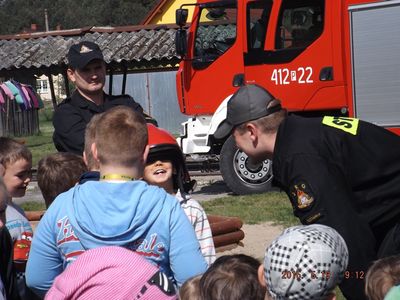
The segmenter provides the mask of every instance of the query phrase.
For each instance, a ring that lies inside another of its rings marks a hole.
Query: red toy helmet
[[[182,192],[187,193],[192,190],[195,184],[195,180],[191,180],[185,164],[185,159],[181,149],[176,141],[175,137],[170,133],[166,130],[155,126],[153,124],[147,123],[148,133],[148,144],[150,149],[149,154],[147,160],[150,163],[159,160],[171,160],[176,172],[176,174],[173,179],[174,183],[174,189],[178,189]]]

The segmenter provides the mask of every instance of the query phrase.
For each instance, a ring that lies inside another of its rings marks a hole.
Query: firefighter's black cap
[[[81,43],[75,44],[71,46],[67,55],[68,63],[72,68],[77,69],[81,69],[85,67],[88,63],[96,59],[105,61],[104,60],[103,54],[100,48],[96,43],[88,41],[82,41]]]
[[[226,113],[226,118],[219,126],[214,134],[215,139],[222,139],[231,134],[235,127],[242,124],[271,114],[282,109],[280,104],[267,108],[270,102],[275,99],[270,93],[263,88],[254,84],[243,86],[237,90],[227,102]]]

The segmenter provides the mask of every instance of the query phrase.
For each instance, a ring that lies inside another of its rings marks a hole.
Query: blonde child
[[[188,280],[183,284],[179,290],[179,299],[182,300],[201,300],[200,295],[200,289],[199,282],[200,284],[201,275],[198,275]]]
[[[99,163],[100,181],[93,180],[78,185],[57,197],[41,220],[35,232],[26,274],[27,284],[42,298],[51,286],[55,278],[84,251],[104,246],[121,246],[135,251],[157,266],[179,286],[189,278],[204,272],[207,265],[199,249],[199,245],[190,223],[175,199],[160,188],[151,186],[140,180],[148,153],[147,138],[147,129],[144,117],[128,107],[118,106],[104,112],[97,123],[94,142],[91,147],[93,158]]]
[[[143,179],[150,184],[164,188],[170,195],[175,195],[190,221],[195,231],[198,240],[200,244],[202,253],[208,264],[210,265],[215,261],[216,255],[210,225],[206,214],[203,208],[196,200],[192,199],[188,193],[192,188],[195,182],[190,180],[186,167],[182,152],[174,137],[168,132],[151,124],[147,124],[149,135],[149,153],[144,171]]]
[[[13,243],[13,254],[14,266],[17,273],[18,284],[21,299],[29,299],[29,292],[25,287],[25,270],[26,264],[30,250],[33,231],[31,226],[22,208],[12,201],[13,198],[19,198],[24,196],[28,185],[31,179],[32,155],[28,148],[24,145],[10,138],[4,137],[0,137],[0,163],[2,166],[3,180],[7,190],[6,226],[11,236]]]
[[[100,118],[102,115],[101,113],[99,114],[94,115],[87,125],[85,131],[85,138],[84,147],[83,158],[86,164],[88,169],[93,172],[98,172],[100,167],[99,164],[94,158],[91,151],[91,147],[92,145],[95,141],[95,136],[97,123]]]
[[[389,300],[400,299],[400,255],[394,255],[390,256],[376,260],[367,271],[366,278],[365,292],[369,300],[383,300],[381,299]]]
[[[83,159],[87,167],[88,171],[86,172],[80,177],[79,184],[82,184],[88,181],[94,181],[92,180],[98,181],[100,178],[100,171],[99,173],[100,167],[98,162],[94,158],[91,149],[92,144],[95,142],[95,136],[97,123],[102,115],[101,113],[93,116],[87,125],[85,131],[85,137],[84,146]]]

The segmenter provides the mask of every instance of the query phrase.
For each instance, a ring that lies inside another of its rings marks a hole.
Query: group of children
[[[355,275],[347,272],[348,250],[342,237],[332,228],[322,225],[297,226],[288,228],[267,247],[263,264],[248,255],[227,255],[216,258],[211,229],[206,215],[200,204],[189,196],[194,184],[190,179],[182,153],[173,136],[166,131],[146,123],[143,117],[130,108],[120,106],[94,116],[86,128],[83,158],[70,153],[57,153],[44,157],[38,164],[38,183],[48,208],[34,233],[22,209],[13,202],[11,198],[22,197],[31,178],[32,156],[27,147],[9,138],[0,138],[0,266],[1,270],[0,299],[33,299],[37,297],[49,299],[178,299],[335,299],[334,289],[343,280]],[[400,271],[391,266],[399,263],[400,257],[391,257],[375,263],[366,276],[366,293],[370,299],[395,299],[400,293]]]

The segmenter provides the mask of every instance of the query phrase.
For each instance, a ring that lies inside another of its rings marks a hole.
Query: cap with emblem
[[[156,267],[139,254],[126,248],[111,246],[97,248],[86,251],[82,254],[62,273],[56,278],[51,288],[46,295],[46,299],[158,299],[177,299],[174,286],[171,280]]]
[[[71,46],[67,55],[68,61],[69,66],[76,69],[80,69],[86,66],[91,61],[96,59],[100,60],[104,60],[104,58],[101,50],[97,44],[93,42],[87,41],[82,41],[81,43],[75,44]]]
[[[275,99],[268,91],[257,85],[246,85],[237,90],[228,101],[226,111],[226,118],[219,126],[214,134],[214,138],[221,139],[229,135],[235,127],[246,122],[254,120],[271,114],[282,109],[280,104],[269,108],[266,108],[270,102]]]
[[[273,299],[311,299],[324,299],[340,282],[343,278],[348,262],[348,250],[344,240],[337,231],[330,227],[319,224],[314,224],[310,225],[304,225],[287,228],[281,235],[276,238],[266,250],[264,264],[264,273],[268,291]]]

